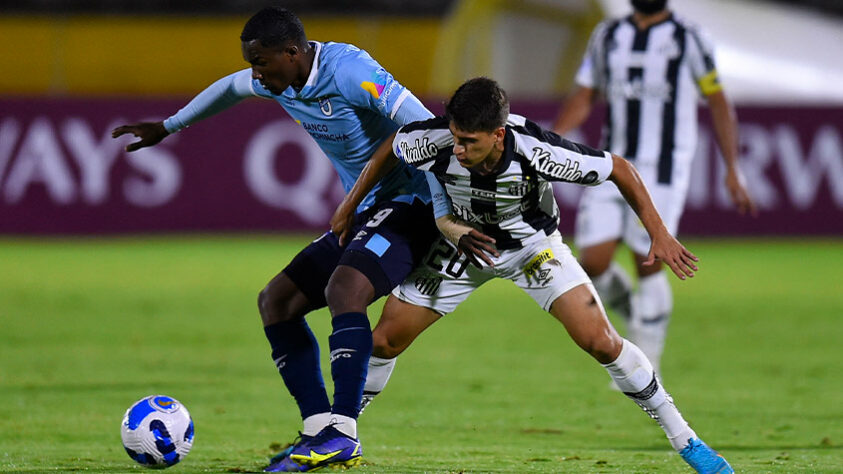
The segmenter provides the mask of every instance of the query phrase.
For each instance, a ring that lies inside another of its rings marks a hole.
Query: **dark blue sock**
[[[272,358],[282,377],[287,388],[298,404],[303,419],[318,413],[330,412],[331,410],[320,367],[318,342],[303,317],[293,321],[277,323],[264,328],[266,336],[272,348]]]
[[[332,318],[333,332],[329,338],[332,377],[334,382],[334,401],[331,412],[357,419],[368,368],[368,361],[373,347],[370,323],[365,313],[351,313],[340,314]]]

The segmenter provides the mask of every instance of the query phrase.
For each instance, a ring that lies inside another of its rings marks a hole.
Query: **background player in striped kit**
[[[596,98],[601,95],[609,105],[604,134],[605,148],[630,160],[640,173],[670,233],[676,235],[688,188],[691,161],[696,149],[698,90],[706,99],[712,114],[716,138],[726,165],[725,184],[739,213],[756,212],[744,184],[737,162],[737,126],[734,111],[719,82],[710,44],[697,28],[666,9],[666,0],[631,0],[635,11],[631,16],[602,22],[592,34],[586,55],[576,76],[577,88],[566,102],[553,130],[562,135],[581,124],[587,117]],[[647,265],[648,235],[615,186],[608,183],[585,191],[580,202],[575,225],[575,244],[580,250],[579,259],[605,303],[626,321],[629,338],[643,350],[658,372],[673,303],[670,285],[660,263]],[[622,240],[632,250],[639,279],[635,293],[630,277],[612,258]]]
[[[558,230],[559,214],[549,181],[563,181],[592,186],[608,179],[615,182],[652,237],[649,261],[662,260],[682,279],[694,275],[696,257],[669,234],[635,168],[620,156],[567,141],[518,115],[509,115],[509,103],[504,91],[492,79],[476,78],[463,83],[446,105],[446,116],[406,125],[399,130],[390,151],[381,146],[349,194],[332,221],[335,233],[343,234],[348,218],[343,210],[372,186],[380,175],[396,163],[393,153],[402,161],[434,175],[443,189],[431,188],[435,202],[450,201],[453,215],[436,205],[437,226],[450,242],[439,244],[390,296],[373,335],[374,353],[383,358],[395,358],[426,328],[453,310],[477,288],[493,278],[510,279],[562,323],[573,340],[601,364],[624,392],[660,424],[674,449],[699,473],[734,473],[726,461],[697,437],[660,383],[645,355],[632,343],[620,337],[609,322],[593,286],[564,243]],[[370,366],[369,380],[379,369]]]
[[[287,388],[297,401],[303,421],[302,438],[291,448],[274,457],[266,471],[305,471],[328,465],[350,466],[358,463],[362,454],[356,424],[372,344],[371,331],[365,307],[401,282],[438,236],[431,216],[429,188],[423,173],[402,165],[351,209],[355,229],[366,228],[354,242],[345,242],[329,231],[306,247],[259,293],[258,305],[273,358]],[[271,6],[256,13],[246,24],[241,35],[243,57],[251,67],[221,78],[166,121],[126,125],[114,129],[113,136],[130,133],[142,139],[127,146],[128,151],[157,144],[166,136],[236,104],[246,98],[256,96],[276,101],[309,132],[331,162],[348,191],[376,148],[402,124],[433,116],[414,96],[365,52],[349,44],[307,41],[301,21],[290,11]],[[318,342],[304,318],[309,312],[327,305],[331,311],[333,331],[329,339],[334,390],[333,405],[328,398],[320,369]]]

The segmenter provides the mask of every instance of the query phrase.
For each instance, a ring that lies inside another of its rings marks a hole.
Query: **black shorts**
[[[436,227],[431,205],[416,199],[412,204],[390,201],[380,203],[355,216],[351,233],[352,239],[345,248],[339,246],[338,236],[328,231],[299,252],[283,271],[315,307],[324,307],[326,303],[324,292],[330,277],[337,265],[351,266],[365,275],[373,285],[376,299],[387,294],[402,281],[421,260],[438,237],[439,233]]]

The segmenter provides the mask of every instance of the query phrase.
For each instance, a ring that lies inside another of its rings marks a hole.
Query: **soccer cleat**
[[[313,436],[303,434],[299,432],[298,436],[284,449],[278,453],[271,457],[270,462],[269,460],[270,465],[280,462],[282,459],[287,458],[294,449],[302,444],[307,442],[313,438]]]
[[[297,447],[291,452],[289,459],[298,464],[307,466],[312,470],[326,466],[347,468],[355,466],[361,461],[362,449],[360,442],[342,433],[330,424],[308,442]]]
[[[288,457],[283,457],[278,461],[271,464],[264,469],[264,472],[305,472],[313,470],[310,466],[299,464],[293,461]]]
[[[366,392],[364,391],[358,412],[358,416],[363,413],[366,407],[372,402],[374,398],[379,392]]]
[[[726,460],[718,453],[701,440],[697,438],[690,438],[687,446],[679,452],[680,456],[698,473],[703,474],[732,474],[735,472]]]

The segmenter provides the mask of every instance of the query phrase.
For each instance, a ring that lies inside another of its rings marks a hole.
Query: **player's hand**
[[[112,137],[116,138],[125,134],[131,134],[141,139],[124,147],[127,152],[132,152],[141,148],[155,145],[165,138],[169,133],[164,127],[163,122],[143,122],[134,124],[119,126],[112,131]]]
[[[474,229],[460,237],[457,247],[460,252],[465,255],[470,262],[479,268],[482,268],[481,260],[491,267],[494,267],[494,263],[489,257],[489,254],[499,258],[499,254],[494,246],[495,239]]]
[[[331,231],[338,236],[340,245],[342,247],[346,245],[352,228],[354,214],[354,210],[352,207],[351,209],[344,199],[337,208],[330,221]]]
[[[743,177],[738,170],[731,170],[726,174],[725,183],[733,203],[737,206],[738,212],[742,215],[749,214],[754,217],[757,217],[758,213],[757,209],[746,188]]]
[[[652,242],[648,258],[643,264],[648,266],[654,264],[658,259],[668,265],[671,269],[682,281],[689,277],[693,277],[695,272],[699,270],[696,264],[694,264],[700,260],[677,240],[665,230],[661,235],[652,238]]]

